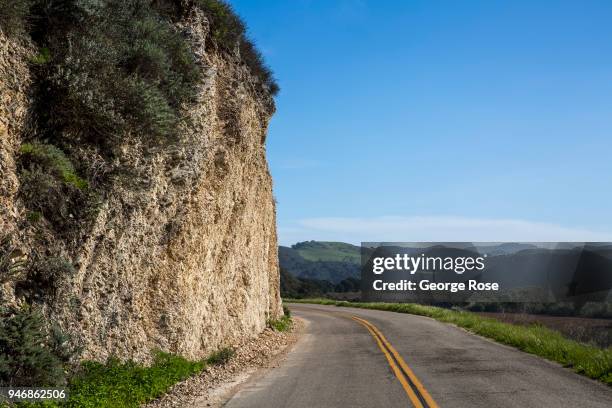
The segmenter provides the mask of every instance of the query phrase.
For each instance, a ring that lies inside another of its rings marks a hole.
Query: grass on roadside
[[[65,406],[69,407],[139,407],[143,403],[154,399],[162,395],[174,384],[202,371],[206,365],[205,361],[189,361],[179,356],[158,352],[155,357],[153,364],[148,368],[129,361],[124,363],[112,359],[105,364],[90,362],[83,364],[84,372],[71,382],[70,391],[70,398]]]
[[[452,310],[431,306],[408,303],[366,303],[339,301],[324,299],[285,299],[286,302],[319,304],[380,310],[426,316],[442,322],[454,324],[476,334],[489,338],[501,343],[515,347],[521,350],[556,362],[590,378],[599,380],[612,386],[612,348],[603,349],[581,343],[565,338],[561,333],[538,325],[522,326],[504,323],[494,319],[480,316],[470,312]]]
[[[190,361],[180,356],[162,352],[156,352],[153,363],[149,366],[143,366],[131,361],[124,362],[114,359],[110,359],[104,364],[93,362],[84,362],[79,373],[70,380],[69,387],[69,399],[64,402],[49,402],[34,404],[24,403],[17,406],[23,407],[78,408],[111,407],[136,408],[163,395],[175,384],[201,372],[206,366],[224,364],[235,355],[235,351],[230,348],[223,348],[201,361]]]
[[[277,331],[282,332],[289,331],[291,328],[293,323],[292,321],[290,309],[283,305],[283,311],[284,313],[282,317],[278,319],[272,319],[268,320],[268,326],[272,328]]]

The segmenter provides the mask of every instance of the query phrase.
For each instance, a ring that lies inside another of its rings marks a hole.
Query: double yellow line
[[[376,326],[366,320],[352,315],[352,319],[363,325],[372,335],[376,341],[379,347],[385,356],[391,368],[401,384],[411,402],[415,408],[439,408],[439,407],[416,376],[393,346],[388,341]]]

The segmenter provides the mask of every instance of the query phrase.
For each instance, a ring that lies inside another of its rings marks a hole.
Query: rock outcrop
[[[31,107],[28,60],[34,52],[25,40],[20,45],[0,32],[0,167],[0,209],[4,251],[14,250],[16,255],[31,260],[35,254],[66,260],[71,264],[70,273],[57,277],[49,287],[40,288],[31,301],[42,306],[48,319],[59,324],[82,349],[81,358],[102,360],[109,356],[147,361],[153,348],[173,352],[192,358],[199,358],[237,340],[255,336],[265,328],[267,320],[281,316],[274,198],[266,158],[265,141],[268,122],[275,109],[271,95],[257,91],[257,80],[236,56],[207,51],[208,26],[204,18],[196,16],[190,23],[183,23],[205,75],[199,90],[198,101],[185,112],[187,119],[182,126],[179,139],[168,145],[148,144],[135,139],[118,146],[113,169],[120,169],[107,185],[92,219],[68,235],[45,226],[26,223],[29,211],[19,197],[19,178],[17,162],[22,141],[28,138],[28,111]],[[3,281],[0,297],[4,303],[20,303],[27,292],[27,276],[23,275]]]

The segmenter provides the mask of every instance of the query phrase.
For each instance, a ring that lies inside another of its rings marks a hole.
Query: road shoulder
[[[237,354],[227,363],[219,366],[210,366],[199,374],[175,385],[170,391],[160,398],[145,405],[144,408],[196,407],[220,407],[236,393],[247,382],[263,375],[269,370],[278,366],[287,354],[293,347],[303,332],[306,324],[304,320],[294,317],[292,329],[287,332],[279,332],[268,328],[257,337],[242,344],[232,345]]]

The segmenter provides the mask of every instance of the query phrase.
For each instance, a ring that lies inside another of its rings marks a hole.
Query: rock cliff
[[[36,53],[34,45],[26,37],[10,38],[0,31],[0,243],[5,270],[1,280],[0,300],[5,304],[31,303],[41,307],[50,322],[56,322],[82,350],[80,358],[102,360],[109,356],[146,361],[154,348],[198,358],[244,337],[252,337],[263,330],[268,319],[281,316],[274,199],[265,148],[267,126],[275,107],[271,95],[259,90],[258,80],[236,54],[210,51],[209,25],[205,17],[196,13],[178,25],[187,38],[203,74],[195,102],[185,109],[176,140],[165,144],[148,143],[138,138],[127,138],[114,147],[112,161],[100,159],[92,149],[76,146],[69,151],[73,162],[86,161],[90,172],[99,158],[99,173],[109,174],[86,221],[71,221],[83,217],[69,209],[62,215],[69,226],[61,230],[22,199],[23,180],[19,166],[23,143],[31,138],[33,113],[31,60]],[[60,263],[51,272],[41,273],[35,262]],[[11,269],[10,264],[25,266]]]

